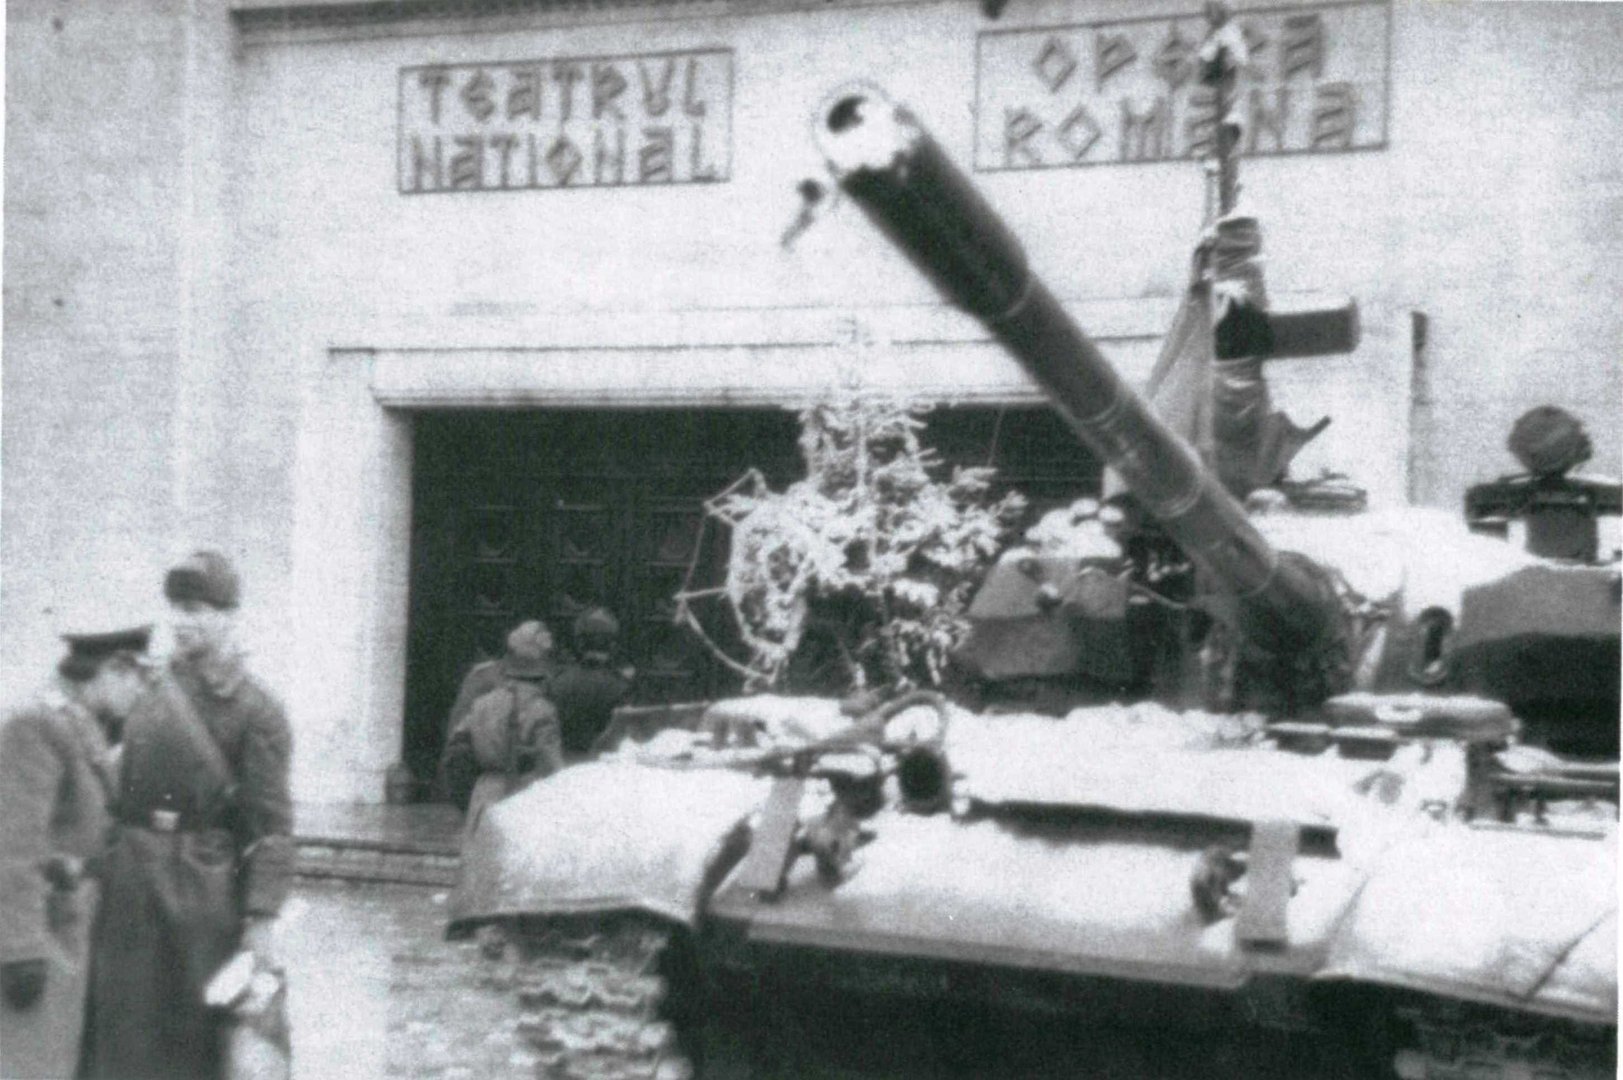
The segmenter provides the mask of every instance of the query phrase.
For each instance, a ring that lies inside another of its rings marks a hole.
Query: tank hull
[[[1595,1025],[1615,1024],[1615,865],[1604,838],[1528,837],[1505,831],[1463,829],[1399,842],[1362,866],[1347,858],[1301,858],[1295,862],[1296,892],[1288,906],[1288,938],[1282,945],[1254,949],[1237,939],[1234,919],[1206,924],[1190,902],[1190,871],[1201,845],[1155,843],[1112,825],[1091,841],[1074,826],[1009,828],[997,822],[885,822],[851,880],[829,890],[807,868],[795,872],[783,895],[772,900],[725,886],[707,906],[707,918],[731,925],[752,945],[848,956],[898,957],[1056,976],[1243,994],[1255,984],[1340,984],[1408,991]],[[1009,881],[1020,881],[1020,896],[1010,896]]]

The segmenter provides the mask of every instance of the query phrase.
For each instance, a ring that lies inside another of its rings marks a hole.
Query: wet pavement
[[[505,1080],[537,1076],[538,1056],[517,1032],[519,1006],[510,976],[503,983],[473,942],[447,942],[443,935],[449,891],[402,884],[302,879],[284,912],[281,945],[288,971],[295,1077],[301,1080],[396,1078],[415,1080]],[[1113,1080],[1261,1080],[1361,1080],[1373,1074],[1370,1059],[1347,1055],[1369,1049],[1341,1040],[1244,1028],[1189,1030],[1084,1028],[1060,1017],[1049,1023],[1030,1015],[1014,1028],[931,1024],[928,1005],[837,1020],[814,990],[813,999],[783,1025],[707,1039],[705,1075],[720,1080],[794,1080],[883,1076],[985,1080],[989,1077],[1081,1076]],[[897,1069],[854,1068],[841,1059],[864,1047],[895,1052]],[[910,1049],[908,1033],[916,1027],[922,1043]]]
[[[533,1070],[534,1056],[515,1038],[516,1007],[510,991],[503,993],[482,984],[475,945],[443,940],[446,892],[417,886],[301,880],[285,914],[282,945],[289,974],[289,1004],[294,1046],[294,1076],[300,1080],[395,1078],[457,1080],[525,1074]]]
[[[418,1080],[478,1080],[534,1076],[538,1058],[516,1033],[518,1006],[512,989],[491,984],[489,966],[472,942],[447,942],[443,933],[448,891],[401,884],[308,880],[301,880],[285,914],[282,946],[290,976],[290,1007],[294,1044],[294,1076],[300,1080],[385,1077]],[[1053,1056],[1067,1066],[1041,1075],[1095,1076],[1123,1080],[1170,1080],[1175,1077],[1346,1077],[1357,1073],[1313,1061],[1325,1048],[1250,1033],[1219,1038],[1139,1032],[1129,1035],[1096,1031]],[[952,1046],[937,1046],[939,1076],[1039,1075],[1020,1069],[983,1070],[972,1065]],[[731,1079],[756,1076],[849,1076],[842,1068],[809,1070],[803,1064],[765,1071],[735,1060],[714,1072]],[[1007,1050],[1037,1035],[1038,1031],[1010,1032]],[[861,1037],[849,1028],[842,1028],[844,1040]]]

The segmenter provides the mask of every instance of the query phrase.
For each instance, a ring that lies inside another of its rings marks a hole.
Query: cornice
[[[234,27],[246,37],[305,32],[366,30],[417,24],[426,29],[482,23],[504,23],[536,17],[574,19],[596,15],[644,12],[657,18],[678,15],[744,15],[844,7],[867,7],[918,2],[914,0],[297,0],[239,0],[229,6]]]

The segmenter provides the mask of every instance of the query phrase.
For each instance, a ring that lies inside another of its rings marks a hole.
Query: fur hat
[[[212,550],[198,550],[168,572],[164,585],[164,594],[172,602],[199,601],[217,609],[230,610],[238,606],[240,598],[240,581],[229,560],[220,552]]]

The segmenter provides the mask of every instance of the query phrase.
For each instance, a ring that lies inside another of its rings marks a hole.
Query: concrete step
[[[368,841],[337,838],[299,837],[296,841],[296,871],[301,877],[453,887],[456,883],[459,870],[459,858],[454,848],[448,851],[392,847]]]
[[[301,805],[295,809],[296,872],[303,877],[450,887],[457,883],[460,813],[445,804],[416,804],[405,806],[350,805]]]

